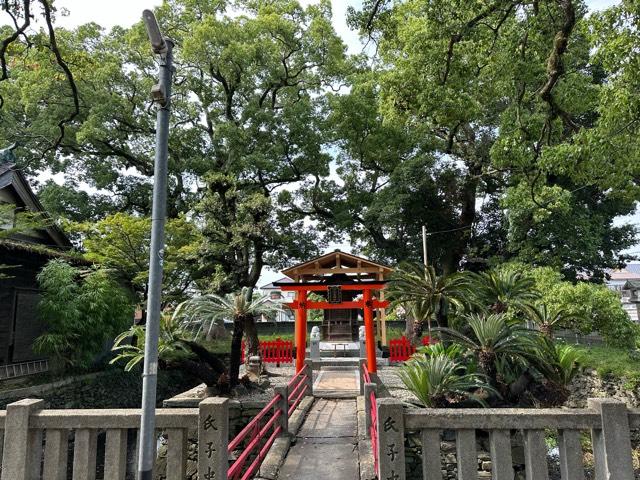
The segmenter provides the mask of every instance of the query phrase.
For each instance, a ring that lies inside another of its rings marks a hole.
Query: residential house
[[[287,277],[283,277],[274,282],[270,283],[260,287],[262,294],[268,297],[268,302],[283,307],[277,311],[275,321],[278,322],[293,322],[295,319],[293,310],[283,305],[293,301],[295,296],[295,292],[284,292],[277,286],[273,283],[284,282],[291,282],[292,280]],[[273,319],[262,318],[261,321],[266,321],[270,320],[273,321]]]
[[[606,283],[609,288],[617,292],[620,296],[623,307],[633,322],[640,322],[640,316],[639,312],[640,302],[638,299],[638,291],[640,287],[640,263],[629,263],[622,269],[608,271],[609,277]]]

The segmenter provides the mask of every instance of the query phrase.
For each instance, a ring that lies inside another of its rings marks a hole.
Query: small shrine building
[[[319,309],[324,311],[321,329],[321,337],[323,341],[333,342],[342,341],[357,341],[359,327],[364,324],[368,368],[371,372],[376,372],[376,342],[386,345],[385,309],[389,304],[384,299],[384,288],[393,270],[389,267],[355,255],[336,250],[335,251],[299,264],[282,271],[293,282],[277,282],[273,284],[283,291],[294,291],[296,295],[295,300],[287,305],[295,311],[296,372],[303,368],[306,350],[307,324],[307,310]]]

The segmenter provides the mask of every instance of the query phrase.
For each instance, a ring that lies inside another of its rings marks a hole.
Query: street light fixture
[[[145,349],[143,375],[142,408],[139,443],[138,480],[152,480],[152,474],[156,453],[155,422],[155,412],[157,381],[159,329],[161,310],[162,276],[165,235],[165,225],[167,193],[168,157],[168,143],[170,108],[171,88],[173,72],[173,42],[162,35],[154,14],[149,10],[144,10],[143,17],[153,52],[160,56],[159,71],[159,83],[152,88],[151,95],[157,106],[156,135],[153,193],[151,242],[150,251]]]
[[[161,55],[167,53],[167,45],[161,32],[157,21],[154,14],[151,10],[147,9],[143,11],[143,18],[149,39],[151,43],[154,53]]]

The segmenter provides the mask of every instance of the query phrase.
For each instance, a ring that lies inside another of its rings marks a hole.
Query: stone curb
[[[360,480],[372,480],[376,478],[371,441],[367,438],[366,425],[365,401],[363,396],[358,396],[356,400],[357,422],[357,434]]]

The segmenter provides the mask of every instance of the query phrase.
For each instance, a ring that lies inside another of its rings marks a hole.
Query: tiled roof
[[[640,263],[630,263],[626,265],[625,270],[626,270],[633,273],[640,274]]]

